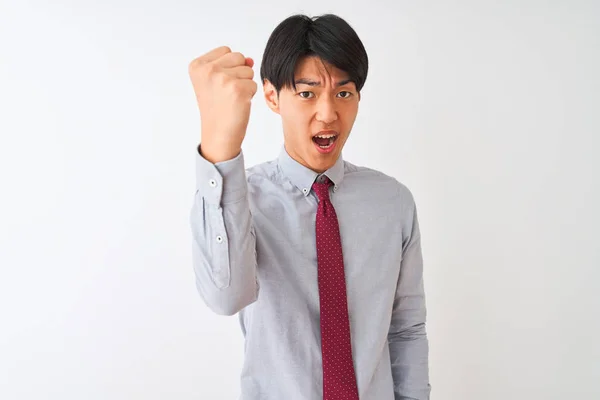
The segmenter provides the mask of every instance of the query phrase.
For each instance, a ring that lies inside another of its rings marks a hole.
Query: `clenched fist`
[[[238,155],[245,135],[250,115],[251,101],[257,90],[257,85],[254,81],[253,60],[238,52],[232,52],[229,47],[224,46],[215,49],[193,60],[189,65],[189,73],[195,93],[201,117],[201,148],[202,156],[212,163],[228,160]]]

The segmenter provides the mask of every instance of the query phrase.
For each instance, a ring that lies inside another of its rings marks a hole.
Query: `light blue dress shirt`
[[[238,316],[245,343],[245,356],[240,378],[241,394],[238,400],[322,400],[322,370],[315,223],[318,200],[310,186],[323,177],[292,159],[283,146],[277,159],[245,169],[242,150],[234,159],[212,164],[200,155],[200,144],[196,149],[196,191],[190,215],[193,261],[197,289],[205,304],[217,314]],[[351,164],[340,156],[335,165],[324,173],[335,185],[330,190],[332,203],[338,216],[345,268],[352,349],[360,400],[427,400],[430,395],[426,317],[421,239],[414,198],[408,188],[394,178],[372,169]]]

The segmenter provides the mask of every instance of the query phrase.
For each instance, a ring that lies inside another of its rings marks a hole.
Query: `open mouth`
[[[312,140],[316,145],[322,149],[326,149],[330,148],[337,139],[338,135],[329,134],[325,134],[327,135],[321,135],[313,136]]]

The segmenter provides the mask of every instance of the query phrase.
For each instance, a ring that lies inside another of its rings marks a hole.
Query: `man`
[[[395,179],[372,169],[356,166],[343,159],[341,153],[357,115],[360,92],[366,80],[368,65],[366,50],[355,32],[342,18],[329,14],[314,18],[301,15],[289,17],[276,27],[268,41],[260,69],[266,104],[282,118],[284,143],[278,158],[245,170],[241,147],[249,119],[251,99],[256,92],[252,59],[222,46],[192,61],[189,69],[201,116],[201,140],[195,155],[197,163],[197,188],[190,218],[193,237],[193,258],[197,289],[207,306],[220,315],[238,314],[245,341],[245,360],[241,376],[241,400],[354,400],[429,399],[430,389],[428,374],[428,345],[420,234],[414,198],[408,188]]]

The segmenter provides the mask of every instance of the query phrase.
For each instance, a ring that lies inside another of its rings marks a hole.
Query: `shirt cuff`
[[[229,160],[215,163],[214,164],[205,159],[200,153],[201,143],[196,148],[196,188],[201,194],[207,203],[217,206],[222,204],[239,202],[246,196],[248,190],[244,165],[243,150],[235,157]]]
[[[196,189],[200,192],[207,203],[217,206],[222,204],[231,203],[235,203],[243,199],[248,192],[248,185],[246,181],[246,171],[244,167],[244,155],[242,150],[236,157],[229,160],[219,162],[214,164],[203,157],[200,153],[201,143],[196,148]]]

